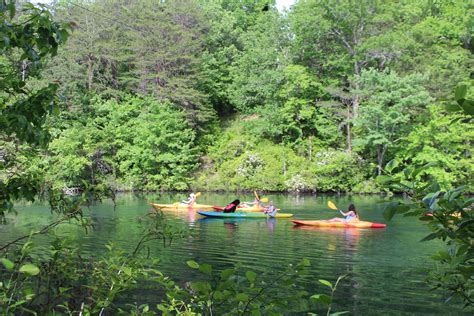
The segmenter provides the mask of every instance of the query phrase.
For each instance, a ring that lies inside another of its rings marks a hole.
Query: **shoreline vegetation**
[[[106,192],[107,188],[121,191],[148,190],[259,190],[279,192],[339,192],[378,193],[386,190],[376,177],[383,175],[383,165],[394,159],[416,166],[430,164],[417,175],[421,181],[435,180],[445,190],[466,184],[468,192],[474,192],[470,176],[474,171],[471,152],[472,125],[465,114],[447,109],[445,100],[452,100],[454,87],[463,83],[466,87],[466,99],[473,94],[469,68],[474,63],[467,11],[468,1],[452,3],[374,3],[362,0],[354,11],[350,1],[300,1],[285,15],[261,1],[247,3],[189,0],[183,6],[173,2],[159,3],[163,10],[157,10],[147,1],[124,3],[118,1],[58,2],[53,5],[50,17],[62,23],[72,23],[61,47],[51,55],[44,54],[40,68],[22,59],[24,84],[33,92],[55,82],[55,112],[47,114],[41,122],[49,141],[47,148],[17,142],[9,135],[0,138],[0,160],[7,163],[5,171],[38,179],[39,191],[61,190],[70,186],[86,190],[89,183]]]

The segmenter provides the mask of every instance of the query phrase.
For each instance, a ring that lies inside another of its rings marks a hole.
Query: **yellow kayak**
[[[197,209],[211,209],[214,207],[211,205],[197,204],[189,205],[184,203],[176,202],[177,203],[169,204],[162,204],[150,203],[154,208],[158,210],[165,209],[175,209],[173,210],[180,209],[184,210]]]

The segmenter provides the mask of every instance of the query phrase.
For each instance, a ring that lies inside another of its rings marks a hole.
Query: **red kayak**
[[[344,222],[332,222],[325,220],[291,220],[296,225],[302,225],[322,227],[348,228],[385,228],[387,224],[375,223],[366,221]]]

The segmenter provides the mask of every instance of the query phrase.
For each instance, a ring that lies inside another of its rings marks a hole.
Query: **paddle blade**
[[[328,206],[328,207],[334,210],[338,210],[337,206],[332,202],[330,201],[329,200],[327,204]]]
[[[259,200],[262,201],[260,202],[266,203],[270,200],[269,199],[265,197]]]
[[[201,192],[198,192],[194,195],[197,197],[199,197],[201,194]]]

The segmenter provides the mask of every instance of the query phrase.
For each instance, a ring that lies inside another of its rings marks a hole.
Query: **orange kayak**
[[[387,224],[375,223],[366,221],[348,222],[332,222],[325,220],[291,220],[296,225],[304,225],[322,227],[348,228],[385,228]]]

